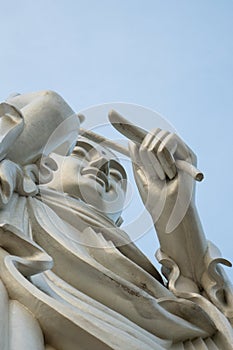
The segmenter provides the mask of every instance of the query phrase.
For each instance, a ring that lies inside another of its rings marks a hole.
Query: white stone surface
[[[100,146],[84,137],[78,138],[79,119],[74,112],[58,94],[49,91],[14,96],[0,105],[0,177],[1,181],[0,196],[0,292],[1,296],[0,339],[0,348],[4,350],[32,350],[122,349],[126,350],[173,349],[220,349],[233,349],[232,320],[232,286],[218,263],[231,264],[221,257],[217,248],[205,238],[195,204],[195,182],[188,169],[196,169],[196,156],[176,135],[157,129],[148,133],[143,141],[137,128],[133,128],[133,142],[137,136],[141,143],[131,144],[128,153],[133,163],[135,180],[144,204],[153,219],[160,244],[157,255],[167,282],[167,286],[159,273],[119,226],[121,213],[125,195],[126,174],[111,150]]]

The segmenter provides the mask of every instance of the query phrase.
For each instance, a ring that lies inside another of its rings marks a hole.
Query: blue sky
[[[225,257],[233,261],[232,239],[233,233],[231,219],[233,212],[232,208],[233,188],[232,184],[233,164],[232,154],[233,102],[233,0],[140,0],[99,0],[75,1],[71,0],[7,1],[0,0],[1,9],[0,18],[0,35],[1,39],[0,62],[1,81],[0,88],[1,101],[12,92],[25,92],[46,89],[52,89],[60,93],[76,111],[98,104],[115,101],[139,104],[157,111],[163,115],[175,126],[179,133],[198,155],[199,167],[205,172],[205,181],[197,186],[197,203],[206,236],[218,245]],[[151,242],[153,235],[147,236],[141,245],[150,257],[156,249],[157,243]],[[233,272],[229,271],[230,277],[233,281]]]

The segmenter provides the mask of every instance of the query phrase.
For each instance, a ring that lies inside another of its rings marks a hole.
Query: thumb
[[[131,158],[133,170],[134,170],[134,176],[136,184],[140,193],[143,197],[146,195],[148,187],[148,181],[145,174],[143,170],[143,164],[140,157],[139,150],[139,146],[133,142],[131,141],[129,141],[128,146]]]
[[[131,141],[129,141],[128,144],[128,146],[131,158],[133,164],[137,165],[138,167],[142,167],[143,165],[143,164],[140,157],[139,150],[139,146],[133,142]]]

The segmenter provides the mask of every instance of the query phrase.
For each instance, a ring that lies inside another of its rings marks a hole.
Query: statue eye
[[[114,169],[110,169],[110,170],[109,172],[112,177],[117,181],[121,181],[123,179],[122,175],[118,170]]]
[[[74,152],[73,150],[74,155],[80,158],[85,158],[86,160],[90,160],[90,158],[88,150],[87,150],[82,147],[77,147],[76,145]]]

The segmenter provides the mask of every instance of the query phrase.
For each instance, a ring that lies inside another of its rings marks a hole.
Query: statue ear
[[[14,106],[4,102],[0,104],[0,162],[6,156],[8,151],[19,136],[22,132],[24,127],[24,121],[23,116],[20,111],[20,110],[15,107]]]

